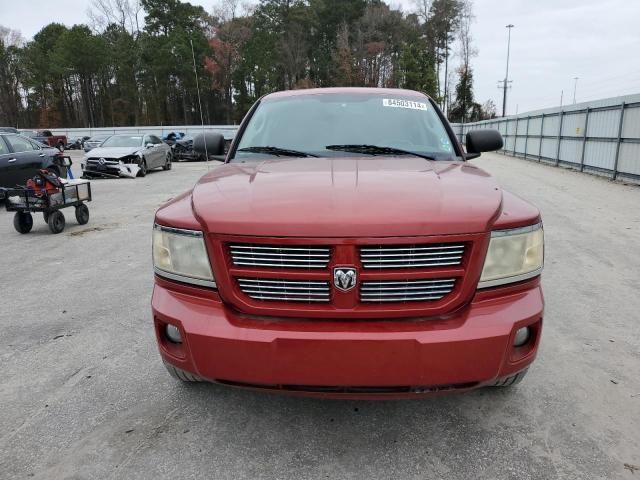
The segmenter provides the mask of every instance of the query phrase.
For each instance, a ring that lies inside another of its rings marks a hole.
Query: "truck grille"
[[[419,245],[391,245],[365,246],[360,248],[360,260],[365,269],[392,269],[417,268],[461,265],[465,249],[465,244],[421,244]]]
[[[277,316],[301,319],[337,319],[348,320],[365,319],[422,318],[443,315],[458,308],[470,299],[475,291],[474,282],[480,275],[487,238],[485,233],[478,234],[411,237],[403,244],[401,239],[270,237],[211,235],[211,248],[219,271],[216,276],[221,297],[228,299],[240,312],[260,316]],[[335,278],[337,269],[351,268],[356,271],[357,283],[347,290],[340,288],[339,279]]]
[[[238,284],[243,293],[254,300],[305,302],[309,303],[314,302],[329,302],[330,296],[329,282],[319,281],[301,281],[281,280],[250,278],[238,278]]]
[[[234,244],[229,246],[233,264],[239,266],[246,266],[274,268],[287,268],[322,269],[327,267],[330,259],[330,247],[304,246],[281,246],[250,244]]]
[[[420,302],[440,300],[454,289],[456,280],[453,278],[448,279],[407,280],[393,281],[368,281],[362,282],[360,290],[360,301],[371,303],[394,302]]]

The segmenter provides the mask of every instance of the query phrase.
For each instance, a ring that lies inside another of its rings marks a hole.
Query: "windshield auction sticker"
[[[395,99],[383,98],[383,106],[386,107],[397,108],[401,108],[426,111],[428,107],[427,103],[413,101],[411,100],[399,99]]]

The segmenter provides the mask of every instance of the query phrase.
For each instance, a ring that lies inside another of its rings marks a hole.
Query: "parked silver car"
[[[172,154],[171,147],[165,143],[157,135],[138,135],[120,134],[111,136],[104,141],[100,147],[94,149],[87,153],[81,165],[83,170],[84,177],[105,177],[110,178],[125,177],[132,178],[138,176],[144,177],[149,170],[161,167],[164,170],[170,170],[172,166]]]
[[[100,146],[105,140],[111,136],[110,134],[99,134],[91,137],[83,142],[83,148],[85,152],[89,152],[91,150]]]

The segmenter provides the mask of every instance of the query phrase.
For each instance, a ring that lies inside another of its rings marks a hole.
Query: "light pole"
[[[514,26],[513,24],[510,24],[505,27],[508,29],[508,45],[507,54],[506,73],[505,78],[503,82],[503,117],[507,116],[506,115],[507,95],[509,71],[510,48],[510,44],[511,30]]]
[[[574,77],[574,87],[573,100],[573,104],[576,104],[576,97],[577,85],[579,78],[580,77]]]

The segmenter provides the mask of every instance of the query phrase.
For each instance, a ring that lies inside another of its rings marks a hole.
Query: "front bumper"
[[[87,163],[83,165],[83,176],[87,177],[110,178],[135,178],[140,170],[140,167],[136,164],[119,162],[118,164],[98,165]]]
[[[366,398],[377,397],[411,397],[445,391],[466,390],[492,384],[527,368],[535,358],[540,338],[544,303],[538,278],[515,287],[496,289],[479,295],[465,308],[446,318],[416,319],[385,321],[344,321],[264,318],[244,315],[226,306],[215,293],[178,285],[157,277],[151,302],[160,353],[165,361],[200,378],[232,385],[330,397]],[[513,335],[522,326],[531,326],[533,338],[523,347],[513,348]],[[164,327],[169,322],[181,330],[183,344],[172,344],[165,336]]]

